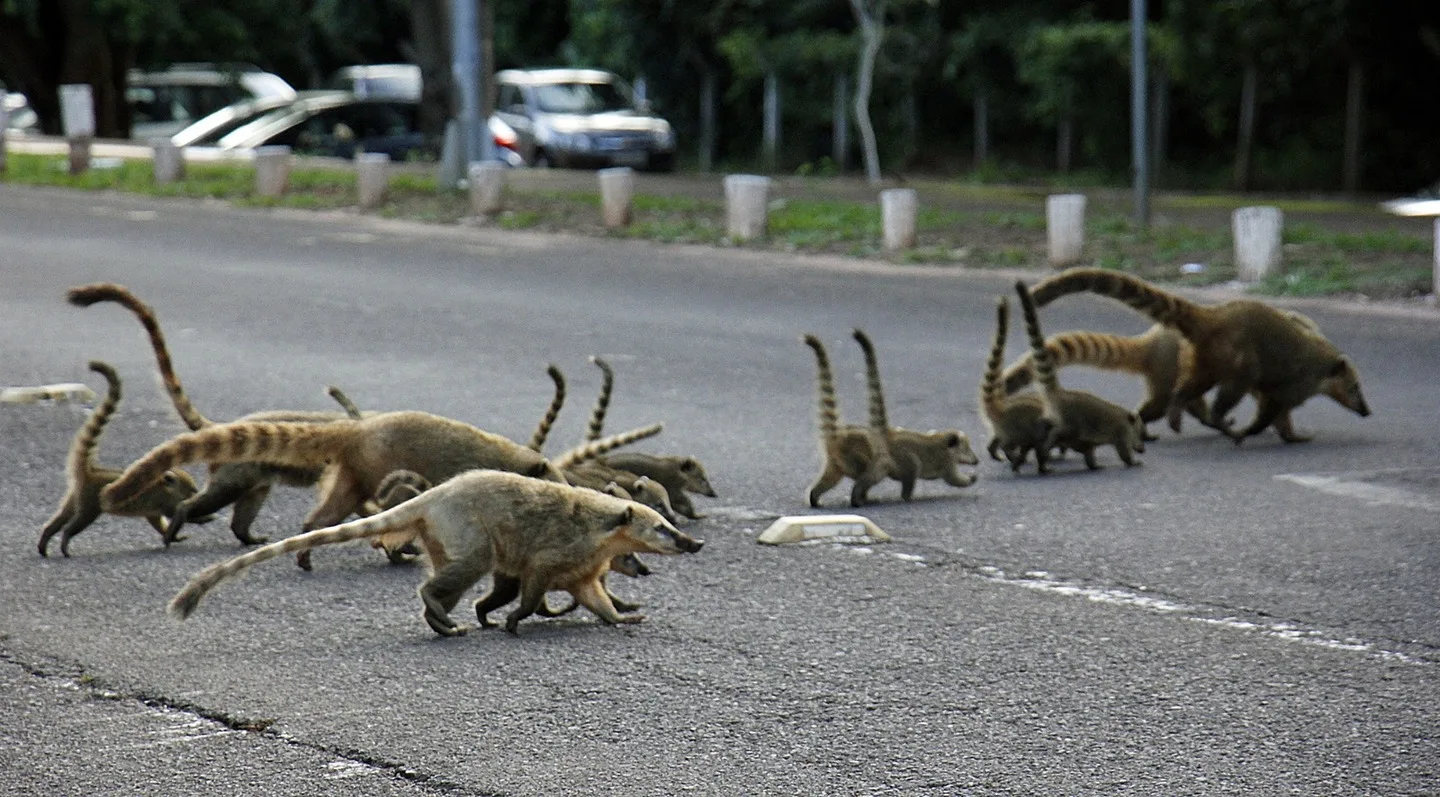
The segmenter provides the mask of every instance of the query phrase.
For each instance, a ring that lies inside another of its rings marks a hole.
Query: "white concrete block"
[[[185,162],[184,149],[175,145],[169,138],[160,137],[151,140],[153,173],[155,182],[159,184],[166,184],[176,182],[184,179],[185,171]]]
[[[1232,226],[1234,241],[1234,253],[1238,279],[1243,282],[1258,282],[1280,267],[1283,220],[1283,213],[1279,208],[1271,206],[1255,206],[1236,209],[1232,215]]]
[[[499,161],[471,162],[468,168],[469,191],[473,213],[479,215],[493,215],[502,209],[507,166]]]
[[[888,189],[880,192],[879,196],[882,215],[882,224],[884,247],[886,251],[896,251],[915,247],[917,233],[918,195],[916,189]]]
[[[361,208],[370,209],[378,206],[384,201],[388,191],[388,178],[390,155],[383,153],[359,153],[355,159],[357,178],[358,201]]]
[[[1061,268],[1077,263],[1082,258],[1084,239],[1084,225],[1086,198],[1083,194],[1048,195],[1046,205],[1047,232],[1050,266]]]
[[[743,241],[752,239],[765,235],[768,223],[768,192],[771,181],[769,177],[752,175],[728,175],[723,180],[727,206],[727,232],[733,238]]]
[[[629,167],[613,167],[599,170],[597,174],[600,186],[602,205],[602,217],[604,225],[608,228],[619,228],[629,224],[632,216],[632,204],[635,181],[635,171]]]
[[[278,146],[263,146],[255,149],[254,156],[257,195],[267,197],[278,197],[284,194],[287,189],[291,162],[291,147],[280,145]]]
[[[819,515],[785,516],[773,522],[757,539],[758,543],[775,545],[813,541],[827,541],[841,543],[857,543],[868,544],[889,542],[892,538],[864,516],[851,514]]]

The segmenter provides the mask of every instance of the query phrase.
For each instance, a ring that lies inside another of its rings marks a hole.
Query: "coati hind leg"
[[[1174,432],[1179,433],[1182,426],[1183,415],[1192,404],[1198,400],[1203,401],[1203,395],[1215,386],[1217,380],[1202,373],[1198,371],[1191,375],[1178,386],[1170,396],[1167,423]],[[1214,407],[1211,407],[1201,422],[1213,427],[1212,421],[1216,416]]]
[[[256,486],[247,469],[248,462],[237,465],[223,465],[213,469],[210,478],[200,492],[180,503],[171,516],[165,538],[165,545],[183,540],[179,533],[183,526],[195,519],[212,515],[244,498]],[[253,511],[249,520],[244,521],[232,514],[231,528],[237,539],[248,544],[263,542],[264,538],[250,538],[248,528],[254,517]],[[258,512],[258,505],[254,511]]]
[[[821,497],[840,483],[844,477],[844,471],[835,465],[828,456],[822,472],[808,490],[808,497],[809,505],[813,508],[819,507]]]
[[[1305,435],[1295,432],[1290,411],[1285,411],[1276,416],[1274,424],[1277,433],[1284,442],[1291,443],[1308,442],[1313,439],[1311,435]]]
[[[509,603],[520,595],[521,579],[496,573],[492,575],[492,584],[489,591],[473,603],[479,625],[486,628],[498,627],[498,623],[490,621],[487,614]]]
[[[489,568],[491,559],[487,553],[480,562],[464,560],[450,563],[438,568],[417,590],[424,605],[423,618],[434,631],[443,636],[456,636],[468,633],[469,627],[458,624],[450,617],[450,613],[462,597]]]
[[[1246,437],[1256,435],[1273,424],[1280,438],[1286,443],[1307,442],[1312,438],[1295,432],[1289,410],[1285,409],[1282,404],[1268,395],[1260,394],[1257,398],[1257,409],[1256,414],[1250,425],[1240,432],[1228,432],[1236,445],[1240,445]]]
[[[353,475],[343,470],[331,467],[321,481],[321,499],[306,519],[302,527],[304,532],[339,524],[368,498]],[[307,571],[312,569],[311,550],[307,549],[296,553],[296,565]]]
[[[232,505],[231,528],[232,532],[241,543],[247,545],[263,544],[268,540],[268,536],[252,536],[249,531],[271,491],[271,484],[262,483],[243,493]]]

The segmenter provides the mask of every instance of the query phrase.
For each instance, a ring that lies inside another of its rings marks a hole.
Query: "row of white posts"
[[[1244,282],[1260,281],[1280,266],[1283,212],[1272,205],[1239,208],[1231,214],[1237,277]],[[740,174],[726,176],[723,181],[726,202],[727,232],[732,239],[743,241],[763,236],[767,230],[770,177]],[[1046,204],[1048,256],[1051,265],[1060,269],[1082,260],[1086,196],[1079,194],[1049,195]],[[88,169],[95,128],[90,85],[80,84],[61,86],[62,116],[70,148],[69,171],[76,175]],[[887,189],[879,192],[884,250],[896,252],[916,245],[918,197],[914,189]],[[599,170],[603,223],[615,229],[630,224],[635,175],[628,166]],[[493,215],[502,209],[506,165],[496,162],[471,163],[468,173],[472,210],[478,215]],[[256,192],[261,196],[278,197],[287,191],[292,150],[285,146],[268,146],[255,149]],[[360,207],[370,209],[382,203],[387,195],[389,155],[365,152],[355,157]],[[171,183],[185,178],[185,152],[167,139],[152,140],[154,177],[157,183]],[[1435,220],[1434,291],[1440,296],[1440,216]],[[5,112],[0,105],[0,172],[6,167]]]

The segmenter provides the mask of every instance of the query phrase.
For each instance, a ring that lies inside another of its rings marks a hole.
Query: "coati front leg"
[[[1274,420],[1274,426],[1281,439],[1287,443],[1293,443],[1308,442],[1312,440],[1312,436],[1298,433],[1294,430],[1291,413],[1289,410],[1280,413]]]
[[[210,477],[202,491],[180,503],[172,514],[166,533],[165,545],[185,539],[178,534],[181,528],[193,518],[211,515],[244,498],[256,486],[245,468],[222,465],[212,469]],[[235,531],[236,521],[232,515],[232,530],[243,543],[248,535],[248,523],[239,531]],[[253,542],[265,541],[261,539]]]
[[[1171,396],[1168,411],[1168,424],[1175,433],[1181,432],[1183,415],[1192,402],[1203,399],[1204,394],[1214,387],[1217,381],[1198,370],[1180,384]],[[1213,405],[1201,420],[1207,425],[1214,427],[1213,420],[1218,416]]]
[[[1273,424],[1282,440],[1288,443],[1309,441],[1309,437],[1295,433],[1289,411],[1277,400],[1268,394],[1258,394],[1256,415],[1249,426],[1240,432],[1228,432],[1236,445],[1240,445],[1246,437],[1258,434]]]
[[[913,493],[920,470],[920,462],[918,457],[912,453],[895,452],[895,460],[894,469],[891,475],[901,483],[901,494],[902,500],[908,501],[912,500]]]
[[[1250,385],[1233,380],[1228,380],[1219,384],[1216,396],[1209,409],[1210,426],[1217,429],[1234,438],[1234,434],[1230,431],[1235,421],[1228,416],[1249,392]],[[1273,414],[1266,422],[1267,426],[1273,418]]]
[[[437,633],[443,636],[459,636],[468,632],[470,627],[457,624],[449,615],[465,592],[473,586],[488,568],[490,558],[486,557],[484,562],[464,561],[452,562],[438,568],[417,590],[424,605],[422,616],[428,625]]]
[[[496,573],[492,576],[492,584],[490,590],[483,596],[475,601],[474,606],[478,621],[481,626],[487,628],[498,627],[498,623],[489,620],[488,613],[509,603],[520,595],[521,581],[517,578]]]
[[[271,484],[263,483],[246,492],[232,504],[231,529],[236,538],[244,545],[259,545],[269,540],[268,536],[252,536],[249,530],[271,491]]]
[[[827,461],[822,472],[808,490],[808,497],[809,505],[813,508],[819,508],[821,497],[827,492],[835,487],[844,477],[844,472],[827,457]]]
[[[621,615],[608,592],[603,585],[602,578],[598,574],[596,577],[585,581],[570,590],[578,603],[584,606],[607,624],[627,624],[640,623],[645,619],[643,615],[635,614]]]

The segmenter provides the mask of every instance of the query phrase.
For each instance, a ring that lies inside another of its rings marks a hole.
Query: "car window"
[[[545,84],[535,86],[538,107],[541,112],[588,114],[632,109],[632,105],[613,83],[595,83],[573,82],[569,83]]]
[[[152,85],[131,87],[126,93],[132,109],[132,121],[136,123],[151,122],[194,121],[247,96],[244,91],[235,86]]]
[[[271,145],[288,145],[298,154],[314,154],[351,156],[362,140],[401,136],[414,130],[417,125],[413,105],[388,103],[359,103],[321,110],[288,129],[277,134],[264,143]]]
[[[500,86],[497,102],[497,108],[512,113],[523,114],[525,110],[523,95],[519,87],[511,84],[504,84]]]

